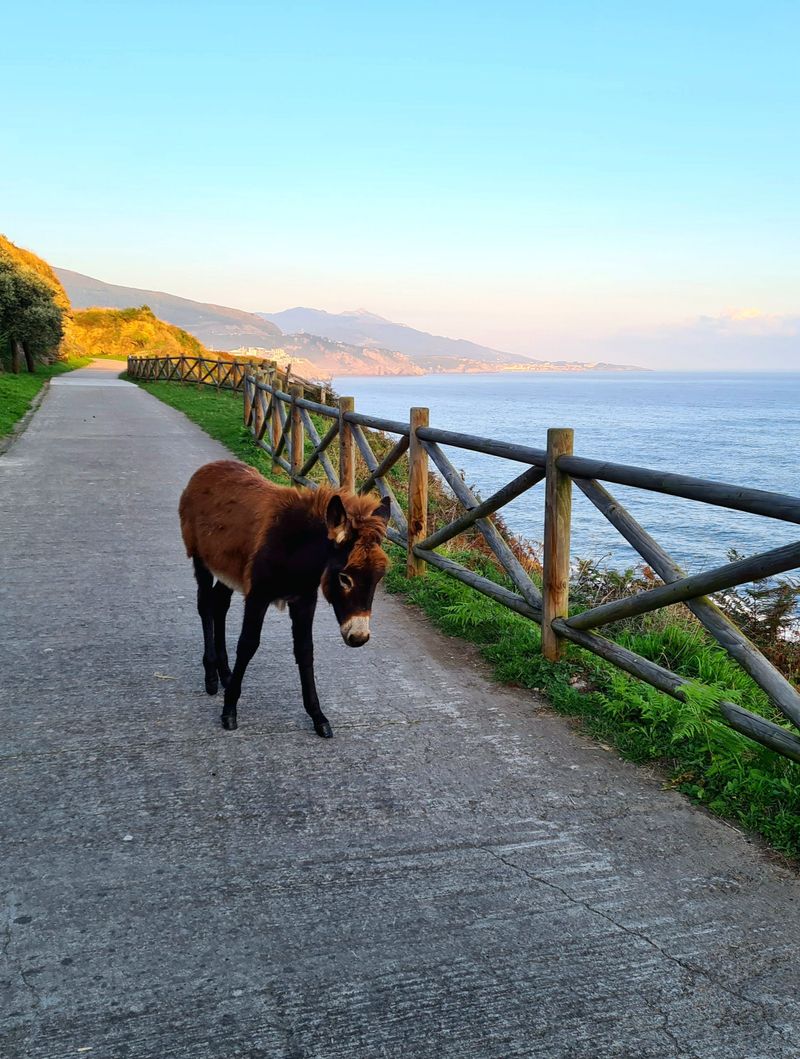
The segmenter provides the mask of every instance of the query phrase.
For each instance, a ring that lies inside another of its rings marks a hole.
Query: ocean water
[[[410,406],[428,406],[432,426],[544,448],[547,427],[572,427],[575,431],[575,454],[800,496],[800,373],[531,373],[427,376],[405,378],[347,377],[333,380],[337,392],[354,396],[357,411],[407,421]],[[695,571],[725,562],[730,548],[748,555],[800,539],[800,526],[626,487],[606,486],[683,567]],[[621,568],[639,562],[638,556],[578,490],[573,490],[572,554]],[[522,465],[473,452],[448,447],[447,454],[477,493],[486,497],[521,472]],[[510,528],[534,543],[542,540],[543,486],[539,485],[502,510]]]

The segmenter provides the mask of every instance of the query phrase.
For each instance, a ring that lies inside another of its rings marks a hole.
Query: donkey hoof
[[[228,714],[224,713],[221,716],[222,727],[226,730],[235,730],[238,728],[237,717],[236,713],[232,713]]]
[[[214,677],[205,677],[205,689],[208,695],[212,696],[217,694],[219,683],[216,674]]]
[[[328,721],[326,721],[315,723],[314,727],[317,735],[323,738],[332,738],[333,734],[331,727]]]

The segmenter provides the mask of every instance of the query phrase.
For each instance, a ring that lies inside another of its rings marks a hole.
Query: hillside
[[[236,309],[194,301],[164,293],[115,285],[65,269],[55,269],[75,308],[98,307],[131,308],[147,304],[158,317],[182,328],[213,349],[226,351],[267,352],[270,357],[280,360],[282,350],[286,361],[294,361],[299,373],[322,378],[338,375],[420,375],[424,371],[400,352],[359,345],[309,334],[283,335],[276,325],[260,316]]]
[[[31,356],[28,365],[81,355],[74,340],[69,298],[51,266],[43,259],[28,249],[19,246],[0,234],[0,255],[12,273],[22,276],[33,273],[37,281],[49,288],[50,295],[44,294],[50,310],[38,304],[29,319],[39,321],[17,347],[17,364],[22,351],[27,350],[26,359]],[[12,348],[7,325],[0,326],[0,371],[3,366],[2,361],[7,358],[14,371],[15,359],[11,352]],[[43,347],[38,348],[34,332],[41,336],[41,326],[53,328]],[[14,318],[18,321],[22,318],[18,313]],[[51,321],[50,326],[44,323],[47,318]]]
[[[130,355],[205,356],[209,353],[202,343],[182,329],[158,319],[148,306],[118,310],[108,309],[92,309],[73,312],[72,327],[73,340],[84,356],[107,357],[124,360]]]
[[[417,375],[427,373],[517,371],[555,371],[632,370],[626,365],[538,360],[490,348],[465,340],[433,335],[362,310],[338,314],[307,308],[296,308],[277,313],[255,313],[179,297],[167,293],[110,284],[73,271],[54,269],[74,307],[134,308],[145,304],[160,318],[189,332],[211,349],[226,351],[242,350],[285,351],[288,359],[307,362],[314,377],[357,375]]]
[[[0,253],[5,254],[24,268],[33,271],[53,291],[53,299],[62,312],[63,337],[49,358],[73,359],[87,357],[111,357],[123,360],[129,355],[141,354],[180,355],[208,355],[208,350],[197,338],[178,327],[159,319],[150,308],[139,301],[135,307],[79,309],[71,305],[70,298],[57,273],[47,262],[29,250],[19,247],[0,235]],[[264,323],[269,330],[277,330],[273,325]]]
[[[244,345],[270,349],[282,335],[277,326],[261,317],[241,310],[187,299],[161,292],[115,285],[65,269],[57,268],[55,272],[62,283],[74,308],[133,308],[148,304],[157,317],[190,332],[206,346],[214,349],[231,350]]]
[[[311,373],[310,377],[324,379],[335,376],[358,375],[383,376],[409,376],[425,374],[424,370],[403,354],[395,351],[363,347],[307,334],[291,335],[286,333],[280,340],[280,346],[270,349],[268,356],[282,362],[292,362],[300,375]],[[257,350],[247,349],[236,351],[252,353]]]
[[[70,302],[64,287],[56,275],[55,271],[46,261],[27,249],[17,246],[0,233],[0,250],[4,251],[21,264],[29,268],[39,276],[52,289],[55,303],[65,310],[69,310]]]
[[[434,372],[495,370],[510,365],[519,365],[522,370],[544,363],[530,358],[493,349],[465,340],[433,335],[386,319],[363,310],[336,314],[310,308],[298,307],[280,313],[258,313],[287,332],[304,332],[346,342],[354,345],[396,350],[410,358],[423,371]]]

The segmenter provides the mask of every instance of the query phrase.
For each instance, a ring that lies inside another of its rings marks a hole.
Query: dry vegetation
[[[139,308],[117,309],[89,309],[72,312],[71,336],[74,342],[84,356],[126,360],[128,356],[209,356],[209,352],[202,343],[182,329],[164,322],[157,318],[147,305]]]

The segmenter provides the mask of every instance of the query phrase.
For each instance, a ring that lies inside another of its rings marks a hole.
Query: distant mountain
[[[357,346],[369,346],[400,351],[407,356],[422,369],[429,372],[448,371],[492,370],[492,366],[513,365],[534,367],[542,362],[526,357],[493,349],[465,340],[433,335],[402,324],[395,323],[365,310],[358,310],[336,314],[310,308],[298,307],[275,313],[257,313],[265,319],[271,321],[287,332],[304,332],[344,341]]]
[[[162,292],[111,284],[67,269],[54,269],[74,308],[105,308],[122,309],[149,306],[158,318],[187,330],[211,350],[230,351],[243,349],[279,353],[313,368],[314,378],[351,375],[410,375],[463,372],[628,370],[625,365],[537,360],[459,339],[437,336],[393,322],[364,310],[335,314],[309,308],[296,308],[277,313],[253,313],[214,304],[203,303]]]
[[[63,285],[73,306],[77,308],[130,308],[148,305],[159,318],[187,330],[210,349],[231,350],[244,345],[271,348],[282,335],[279,328],[260,316],[240,310],[212,304],[203,303],[161,292],[115,285],[65,269],[56,268],[55,272]]]
[[[358,375],[381,376],[409,376],[425,374],[424,370],[400,352],[355,345],[318,336],[303,333],[283,335],[278,344],[269,351],[268,356],[278,360],[281,364],[292,363],[298,375],[308,374],[309,369],[305,365],[310,363],[312,367],[311,377],[325,379],[337,376]]]

